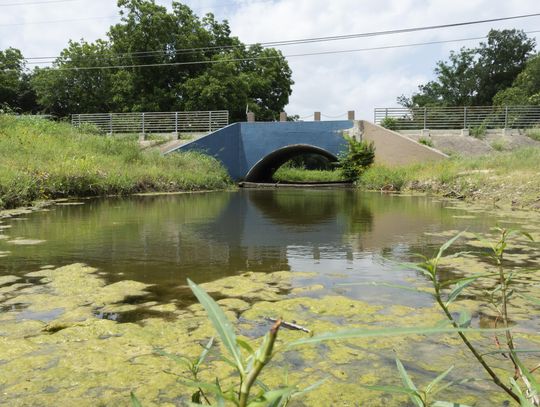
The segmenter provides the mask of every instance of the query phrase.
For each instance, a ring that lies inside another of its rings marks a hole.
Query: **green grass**
[[[536,141],[540,141],[540,128],[536,127],[529,129],[526,130],[526,135],[532,139]]]
[[[164,157],[156,151],[141,151],[136,141],[130,138],[109,137],[77,129],[66,123],[59,123],[32,117],[17,117],[0,114],[0,208],[9,208],[28,204],[36,200],[66,197],[77,197],[161,191],[168,192],[226,188],[230,181],[224,168],[214,159],[197,153],[172,154]]]
[[[301,168],[285,166],[285,165],[277,170],[273,177],[274,181],[279,182],[327,182],[344,181],[341,172],[337,170],[334,171],[330,170],[309,170]]]
[[[390,168],[378,165],[372,167],[363,174],[359,181],[359,186],[364,189],[375,190],[393,190],[397,191],[410,190],[435,193],[450,196],[464,198],[485,199],[499,202],[514,201],[526,206],[536,201],[540,195],[540,179],[537,175],[540,171],[540,147],[529,147],[512,151],[495,151],[488,155],[470,158],[463,158],[457,157],[433,163],[427,163],[397,168]]]

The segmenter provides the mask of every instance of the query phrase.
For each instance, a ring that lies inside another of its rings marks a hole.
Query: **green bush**
[[[487,129],[487,127],[484,123],[477,126],[474,126],[469,129],[470,135],[475,138],[480,139],[484,139],[486,135]]]
[[[396,118],[390,117],[385,117],[385,118],[381,120],[380,124],[381,126],[390,130],[397,130],[398,128],[398,121]]]
[[[364,172],[372,165],[375,157],[375,148],[373,142],[359,141],[351,137],[346,137],[348,144],[348,151],[345,153],[339,156],[339,165],[341,173],[344,179],[351,180],[357,180],[361,175]]]

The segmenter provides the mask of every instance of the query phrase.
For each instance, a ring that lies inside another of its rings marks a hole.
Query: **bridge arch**
[[[265,156],[258,161],[249,170],[245,177],[245,181],[250,182],[271,182],[273,174],[277,171],[278,168],[291,159],[299,155],[309,153],[320,155],[335,163],[338,159],[336,155],[322,148],[307,144],[293,144],[275,150]]]

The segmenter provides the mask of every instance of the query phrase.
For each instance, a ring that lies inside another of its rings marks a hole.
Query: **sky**
[[[452,23],[520,15],[540,12],[538,0],[278,0],[185,0],[198,16],[212,11],[218,20],[228,19],[233,34],[245,43],[265,42],[349,34]],[[397,97],[403,94],[410,95],[423,83],[434,78],[433,70],[437,61],[447,59],[450,51],[478,45],[480,40],[462,41],[450,43],[303,57],[288,57],[295,84],[286,112],[310,120],[314,111],[320,111],[324,119],[345,118],[347,110],[355,110],[357,118],[372,120],[374,107],[395,107]],[[9,47],[19,48],[25,57],[55,56],[66,46],[69,39],[93,41],[105,37],[109,26],[120,20],[115,0],[0,0],[0,50]],[[453,40],[485,36],[490,29],[517,28],[526,31],[540,30],[540,16],[523,19],[412,33],[280,47],[284,55],[356,49],[434,41]],[[155,0],[159,4],[170,7],[172,0]],[[540,33],[531,33],[530,36],[540,41]]]

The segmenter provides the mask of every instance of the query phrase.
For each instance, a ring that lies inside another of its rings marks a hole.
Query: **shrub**
[[[340,170],[344,178],[348,180],[357,180],[361,175],[366,170],[372,165],[375,155],[375,148],[373,142],[359,141],[351,137],[346,137],[348,144],[348,151],[345,153],[339,156],[339,164]]]
[[[471,127],[469,130],[471,136],[478,139],[484,139],[486,135],[487,127],[485,124],[479,124],[481,125]]]
[[[381,120],[380,124],[381,126],[390,130],[397,130],[398,128],[398,121],[396,118],[390,117],[385,117],[385,118]]]

